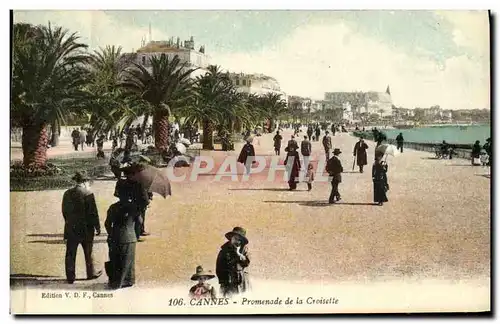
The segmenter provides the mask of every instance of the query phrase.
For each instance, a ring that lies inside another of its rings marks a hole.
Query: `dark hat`
[[[333,152],[334,155],[337,155],[342,153],[340,149],[339,148],[335,148]]]
[[[229,240],[232,238],[230,237],[237,235],[242,241],[244,245],[248,244],[248,240],[246,237],[246,230],[241,227],[234,227],[233,230],[225,234],[225,237]]]
[[[213,275],[211,271],[205,271],[202,266],[197,266],[196,269],[196,273],[192,275],[191,280],[198,280],[202,277],[206,277],[207,279],[211,279],[215,277],[215,275]]]
[[[72,179],[73,180],[78,183],[82,183],[88,181],[89,179],[86,174],[86,173],[82,171],[83,172],[76,172]]]

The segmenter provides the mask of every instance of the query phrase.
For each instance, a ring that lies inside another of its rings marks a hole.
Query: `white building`
[[[447,120],[452,120],[452,111],[450,110],[445,110],[443,111],[442,112],[442,119]]]
[[[343,120],[351,121],[354,119],[353,112],[351,108],[351,104],[349,102],[345,102],[347,103],[344,103],[342,109],[343,107]]]
[[[287,99],[285,92],[282,91],[278,82],[275,78],[261,74],[230,73],[230,77],[233,82],[239,91],[259,95],[263,95],[269,93],[273,93],[280,94],[283,100]]]
[[[149,69],[151,68],[150,59],[154,56],[159,56],[164,54],[171,60],[177,55],[182,63],[187,63],[188,67],[200,68],[192,74],[192,77],[205,74],[207,72],[206,68],[210,65],[210,57],[205,52],[204,46],[200,46],[199,50],[195,50],[195,44],[192,36],[190,40],[186,40],[181,44],[180,37],[175,41],[175,43],[173,37],[167,41],[151,41],[146,44],[143,42],[142,47],[134,53],[130,53],[124,54],[124,59],[144,66]]]
[[[298,96],[288,96],[288,99],[287,99],[289,106],[293,106],[295,108],[300,109],[304,111],[308,111],[311,109],[312,104],[312,100],[309,98],[302,97]]]
[[[321,101],[315,100],[311,102],[311,112],[315,112],[320,111],[322,110],[322,106]]]

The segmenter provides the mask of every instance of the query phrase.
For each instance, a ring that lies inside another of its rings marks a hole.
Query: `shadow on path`
[[[44,289],[54,289],[77,290],[110,290],[106,282],[102,281],[108,278],[104,275],[97,279],[90,280],[85,278],[77,278],[73,284],[68,284],[65,278],[44,275],[22,274],[12,274],[10,277],[10,283],[11,289],[21,289],[28,286],[34,287],[35,286],[43,286]]]
[[[263,201],[264,203],[268,203],[289,204],[298,204],[302,206],[317,207],[331,206],[338,205],[344,205],[363,206],[374,206],[378,205],[374,203],[352,202],[338,202],[334,204],[331,204],[327,202],[329,201],[320,200],[322,201],[315,200],[317,201]]]
[[[476,176],[480,176],[488,179],[491,179],[491,175],[489,174],[476,174]]]
[[[231,188],[227,190],[238,191],[291,191],[287,188]],[[299,190],[296,189],[292,191],[307,191],[307,189]]]
[[[44,233],[42,234],[29,234],[26,236],[31,237],[44,237],[48,238],[55,237],[61,237],[61,238],[65,235],[63,234],[56,234],[52,233],[48,234],[49,233]]]
[[[66,244],[65,240],[61,239],[59,240],[37,240],[27,242],[29,243],[35,243],[52,244],[50,245],[59,244]],[[96,244],[108,243],[106,238],[101,238],[103,239],[94,239],[93,243]]]

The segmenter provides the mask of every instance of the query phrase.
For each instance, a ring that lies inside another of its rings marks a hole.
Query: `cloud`
[[[427,107],[437,104],[446,109],[489,108],[489,63],[487,59],[475,60],[463,55],[449,58],[441,65],[435,61],[421,56],[411,56],[366,36],[355,32],[342,23],[327,25],[307,25],[296,29],[294,33],[279,43],[258,52],[248,53],[212,53],[213,62],[235,72],[255,73],[259,72],[271,75],[278,79],[284,91],[290,94],[322,98],[325,91],[347,91],[362,90],[385,91],[387,85],[390,85],[394,104],[409,107]]]
[[[71,32],[77,32],[82,37],[82,41],[90,46],[91,49],[96,49],[100,46],[112,45],[121,46],[125,51],[129,51],[140,48],[141,44],[141,39],[148,36],[148,26],[140,27],[129,26],[108,16],[105,11],[93,11],[14,11],[14,22],[18,22],[22,21],[37,24],[47,25],[49,21],[54,25],[63,27],[67,29]],[[164,39],[168,36],[158,29],[152,28],[152,34],[154,39]]]
[[[453,40],[456,45],[463,47],[480,57],[487,57],[489,54],[489,23],[487,11],[438,11],[436,14],[447,20],[453,27]]]
[[[322,99],[325,91],[383,91],[390,85],[394,104],[406,107],[427,107],[437,104],[446,109],[489,108],[489,85],[488,26],[487,15],[474,12],[442,12],[436,13],[453,25],[453,41],[464,49],[462,54],[449,58],[443,62],[437,62],[422,54],[424,48],[415,48],[414,54],[398,49],[355,31],[352,26],[339,22],[328,24],[303,24],[285,38],[258,51],[229,53],[217,48],[208,51],[212,63],[234,72],[262,73],[275,77],[288,95],[309,96],[318,99]],[[113,19],[103,11],[79,11],[69,12],[45,11],[29,12],[15,11],[14,21],[25,21],[37,24],[46,24],[49,20],[54,24],[79,32],[83,41],[89,44],[91,48],[108,45],[120,45],[127,51],[139,48],[141,39],[148,34],[148,27],[134,27],[123,22]],[[153,39],[165,39],[169,36],[153,27]]]

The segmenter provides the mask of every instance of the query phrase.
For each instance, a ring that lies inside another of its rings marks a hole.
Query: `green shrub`
[[[75,184],[72,178],[76,171],[85,171],[91,177],[102,175],[108,168],[104,161],[93,158],[83,158],[79,159],[58,159],[50,160],[45,167],[40,169],[26,168],[21,163],[17,162],[10,166],[10,185],[11,191],[31,191],[52,190],[69,188]]]

